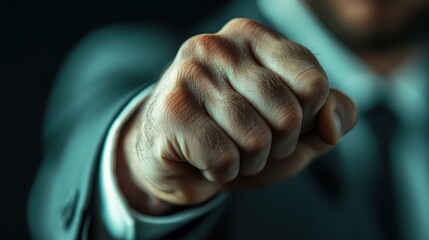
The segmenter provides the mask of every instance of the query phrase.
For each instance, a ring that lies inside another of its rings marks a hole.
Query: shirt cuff
[[[117,145],[121,129],[130,117],[147,97],[154,87],[154,84],[142,91],[133,98],[121,112],[109,129],[101,156],[101,160],[99,178],[100,204],[101,210],[100,212],[102,221],[110,235],[115,239],[132,239],[139,238],[150,239],[159,238],[185,225],[195,219],[209,212],[221,204],[227,196],[227,193],[222,193],[212,199],[205,204],[190,208],[174,214],[166,216],[151,216],[142,214],[132,210],[127,204],[119,189],[115,178],[114,165],[116,158]],[[142,236],[136,236],[136,232],[138,232]],[[139,229],[136,231],[137,225]]]

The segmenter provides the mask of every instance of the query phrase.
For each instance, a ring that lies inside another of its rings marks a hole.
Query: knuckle
[[[252,20],[245,18],[234,18],[229,21],[228,22],[225,26],[227,27],[238,28],[242,28],[244,26],[254,25],[256,22]]]
[[[251,106],[245,101],[241,95],[235,94],[230,94],[225,96],[225,101],[228,101],[225,105],[228,115],[232,120],[237,136],[241,137],[240,143],[241,147],[248,151],[259,151],[263,149],[271,143],[271,132],[268,126],[259,120],[257,115]]]
[[[303,117],[303,113],[301,107],[297,103],[295,104],[281,105],[274,111],[273,116],[274,122],[277,124],[273,127],[279,132],[287,134],[297,130],[300,130],[302,122]]]
[[[218,169],[222,169],[231,168],[235,166],[239,161],[239,154],[238,150],[232,148],[227,150],[222,150],[217,153],[215,157],[216,164],[215,168]]]
[[[316,57],[314,56],[312,52],[300,44],[291,41],[286,39],[281,40],[273,49],[271,53],[271,57],[276,60],[280,62],[290,63],[293,62],[297,62],[301,65],[308,66],[317,66],[318,64]]]
[[[289,41],[285,46],[287,46],[288,50],[289,56],[297,60],[310,62],[308,63],[313,64],[314,64],[317,62],[316,58],[310,50],[298,43]]]
[[[307,103],[311,103],[319,105],[325,101],[328,96],[329,92],[329,83],[327,79],[321,71],[318,66],[314,66],[306,69],[302,71],[297,75],[296,80],[299,84],[304,86],[303,91],[300,96],[303,102]]]
[[[255,152],[259,152],[263,150],[268,146],[270,146],[272,139],[272,135],[270,130],[267,126],[263,126],[260,125],[256,126],[246,134],[243,138],[243,147],[246,151]]]
[[[179,53],[179,57],[185,58],[195,58],[199,59],[204,62],[209,62],[214,61],[230,65],[232,64],[235,65],[239,64],[242,59],[241,49],[235,45],[235,43],[226,37],[220,34],[201,34],[193,37],[188,40],[183,44]]]
[[[205,127],[203,126],[200,130],[203,137],[200,141],[202,146],[203,146],[210,150],[207,154],[207,158],[203,161],[204,163],[203,170],[208,170],[224,168],[232,167],[239,162],[239,153],[237,148],[232,144],[227,141],[226,137],[220,129],[216,128]],[[201,124],[204,125],[204,123]]]
[[[193,105],[193,98],[186,87],[182,84],[177,86],[172,90],[168,92],[164,98],[161,109],[162,109],[166,115],[165,120],[176,122],[185,122],[190,121],[196,117],[197,113],[197,109]]]
[[[210,52],[216,50],[216,48],[220,47],[224,41],[220,36],[213,34],[202,34],[195,36],[193,39],[198,50],[205,52]]]
[[[225,26],[224,28],[230,30],[230,29],[234,31],[241,31],[246,32],[257,33],[262,32],[264,28],[262,24],[258,22],[254,21],[250,19],[244,18],[234,18],[228,22]]]
[[[233,43],[224,37],[220,35],[216,34],[202,34],[194,37],[195,53],[202,57],[206,59],[211,59],[209,58],[217,57],[229,59],[235,56],[239,55],[237,50]]]
[[[213,34],[200,34],[202,35],[197,35],[195,38],[196,43],[198,47],[203,49],[204,50],[209,51],[214,50],[219,47],[220,47],[226,43],[227,41],[219,35]]]
[[[196,79],[200,79],[207,78],[209,74],[208,68],[201,63],[200,63],[194,60],[186,60],[180,62],[177,67],[177,73],[176,78],[178,81],[182,83],[191,81]]]
[[[177,56],[179,58],[186,58],[193,55],[197,46],[195,39],[196,36],[195,36],[188,39],[184,42],[182,44],[179,49]]]

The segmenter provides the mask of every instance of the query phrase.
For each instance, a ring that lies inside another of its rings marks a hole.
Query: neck
[[[373,68],[375,72],[376,72],[382,76],[388,76],[402,65],[406,60],[410,58],[414,51],[414,46],[405,46],[400,48],[388,50],[383,52],[379,51],[364,50],[354,51],[357,56],[371,67]]]

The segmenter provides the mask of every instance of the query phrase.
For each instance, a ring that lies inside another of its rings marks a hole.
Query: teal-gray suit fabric
[[[34,184],[28,206],[30,227],[33,237],[37,239],[76,239],[87,233],[83,230],[94,218],[94,196],[97,191],[97,176],[101,150],[107,130],[117,114],[130,99],[152,81],[158,79],[164,69],[173,58],[179,45],[169,33],[154,25],[139,25],[125,26],[119,25],[108,27],[95,31],[78,44],[64,63],[51,96],[47,112],[44,133],[45,157]],[[206,221],[217,221],[212,229],[205,229],[203,236],[215,239],[382,239],[372,214],[363,214],[349,201],[344,201],[343,192],[347,187],[342,180],[341,163],[335,152],[331,152],[297,176],[282,183],[265,189],[251,190],[231,194],[222,207],[213,211],[221,211],[218,218]],[[200,25],[199,29],[217,30],[231,17],[247,17],[267,23],[253,1],[238,1],[239,7],[229,8],[215,18]],[[204,226],[205,216],[185,227],[184,229],[166,232],[166,237],[180,236],[184,238],[191,238]]]

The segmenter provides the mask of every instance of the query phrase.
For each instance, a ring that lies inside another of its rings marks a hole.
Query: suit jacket
[[[90,218],[93,207],[91,203],[95,189],[97,170],[100,158],[100,151],[104,141],[107,129],[118,113],[129,100],[134,95],[151,80],[157,79],[165,66],[173,58],[175,51],[175,45],[168,41],[173,38],[164,32],[160,26],[111,26],[100,29],[92,33],[81,41],[72,51],[61,70],[49,101],[44,129],[44,159],[36,177],[29,199],[28,210],[28,215],[31,234],[36,239],[77,239]],[[154,45],[163,46],[162,48],[153,48]]]
[[[28,206],[30,229],[34,239],[78,239],[85,232],[94,217],[94,195],[100,157],[100,150],[103,145],[107,129],[125,104],[151,80],[157,79],[168,62],[174,57],[178,44],[170,41],[169,33],[153,26],[111,26],[96,31],[85,38],[72,52],[61,70],[49,103],[44,133],[45,157],[34,184]],[[270,239],[274,238],[297,239],[380,239],[381,233],[374,219],[370,203],[360,203],[347,194],[347,183],[342,172],[343,164],[334,151],[324,156],[298,175],[280,184],[268,188],[244,191],[232,194],[222,208],[213,211],[222,211],[215,228],[206,230],[204,237],[215,239]],[[200,25],[199,29],[207,29],[209,33],[215,31],[229,19],[235,17],[248,17],[267,24],[254,1],[236,1],[224,11],[211,20]],[[176,237],[190,238],[197,227],[203,228],[206,220],[204,216],[185,227],[166,234],[165,238]]]

